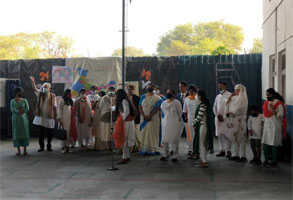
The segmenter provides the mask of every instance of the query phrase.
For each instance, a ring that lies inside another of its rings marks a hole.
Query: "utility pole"
[[[122,89],[125,89],[125,0],[122,0]]]

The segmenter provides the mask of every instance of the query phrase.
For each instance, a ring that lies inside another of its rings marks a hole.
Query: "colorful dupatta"
[[[115,126],[114,132],[113,134],[113,138],[115,142],[115,148],[122,148],[124,146],[125,140],[125,134],[124,123],[122,115],[119,112],[119,114],[116,121]]]
[[[276,110],[279,105],[282,105],[284,112],[284,114],[282,120],[282,140],[285,140],[287,132],[286,134],[287,127],[286,114],[286,109],[285,104],[281,101],[279,101],[273,106],[274,110],[275,108]],[[274,115],[273,114],[268,108],[269,106],[269,102],[267,101],[265,101],[263,105],[263,111],[264,117],[269,118]]]
[[[160,100],[158,101],[157,102],[151,112],[151,113],[158,108],[160,108],[161,105],[163,101],[160,97]],[[141,124],[140,127],[140,132],[148,123],[148,121],[144,120]],[[145,98],[145,95],[144,97],[141,101],[140,104],[140,106],[142,102]]]
[[[74,141],[77,141],[78,135],[77,137],[77,132],[75,118],[75,110],[74,106],[71,106],[71,124],[70,131],[70,135]]]

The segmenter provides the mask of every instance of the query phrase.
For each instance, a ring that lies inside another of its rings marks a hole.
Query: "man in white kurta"
[[[97,87],[93,85],[94,86],[91,86],[90,90],[90,94],[87,95],[87,97],[90,101],[91,103],[91,107],[95,101],[96,102],[99,98],[99,95],[97,93]]]
[[[90,101],[86,96],[85,92],[85,88],[80,91],[80,96],[75,102],[76,121],[76,125],[78,137],[78,142],[80,147],[89,147],[91,139],[91,131],[92,117]]]
[[[192,123],[194,119],[196,110],[200,103],[196,95],[197,91],[197,90],[196,86],[192,85],[190,85],[188,89],[189,96],[186,97],[184,101],[183,110],[184,115],[187,120],[186,132],[187,136],[187,143],[188,155],[188,159],[192,159],[194,155],[195,156],[199,156],[199,152],[193,152],[193,141],[195,136],[195,132]]]
[[[213,108],[213,111],[215,115],[216,136],[218,136],[218,139],[220,151],[216,156],[219,157],[224,156],[231,157],[231,143],[228,139],[227,134],[228,133],[227,126],[227,119],[225,114],[226,108],[226,104],[228,99],[231,94],[231,93],[227,91],[227,86],[225,82],[219,82],[218,87],[220,94],[218,94],[215,100]]]
[[[111,146],[112,137],[111,130],[111,119],[109,118],[111,110],[112,111],[114,110],[111,108],[115,106],[115,96],[109,96],[109,94],[114,93],[115,93],[115,89],[114,87],[110,87],[108,91],[108,95],[103,96],[101,100],[100,106],[101,112],[101,141],[105,142],[106,143],[106,147],[109,151],[112,147]],[[114,128],[114,123],[113,126]],[[108,117],[105,117],[106,116]]]
[[[93,130],[95,137],[94,149],[96,150],[100,150],[101,151],[106,149],[105,144],[105,143],[101,141],[101,122],[100,124],[101,116],[101,111],[100,104],[101,98],[99,98],[94,102],[93,106],[94,106],[93,125]]]
[[[39,130],[39,141],[40,149],[37,151],[40,152],[44,151],[44,136],[47,135],[47,150],[52,152],[51,143],[53,135],[53,129],[55,126],[55,119],[57,115],[57,106],[56,95],[50,92],[51,86],[52,85],[48,83],[44,83],[41,89],[37,89],[34,77],[30,77],[32,84],[33,89],[38,99],[36,108],[35,112],[35,116],[33,122],[34,125],[38,126]]]

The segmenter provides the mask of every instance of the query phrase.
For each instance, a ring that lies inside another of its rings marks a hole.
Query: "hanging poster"
[[[52,73],[52,83],[73,83],[73,67],[67,66],[53,66]]]

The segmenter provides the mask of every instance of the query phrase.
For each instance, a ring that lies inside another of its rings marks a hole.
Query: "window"
[[[270,69],[269,74],[270,79],[269,82],[269,87],[274,88],[275,90],[276,84],[276,59],[274,54],[270,56],[269,65]]]
[[[286,68],[286,54],[282,54],[282,59],[281,57],[282,61],[282,65],[281,63],[282,69],[283,70],[287,69]]]
[[[286,98],[286,50],[283,50],[279,53],[278,58],[279,62],[277,63],[279,64],[278,69],[279,74],[278,77],[280,79],[278,83],[278,90],[284,98],[285,100]]]
[[[286,101],[286,75],[284,75],[286,74],[282,75],[282,95]]]
[[[272,58],[272,72],[276,72],[275,67],[275,58]]]

